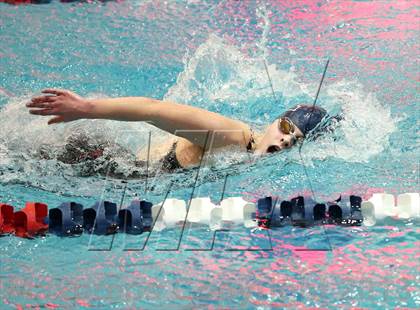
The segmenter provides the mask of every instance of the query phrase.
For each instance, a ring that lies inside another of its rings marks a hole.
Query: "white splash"
[[[185,64],[183,72],[179,74],[176,84],[168,90],[165,99],[197,105],[208,108],[214,105],[219,108],[219,104],[239,105],[256,98],[263,97],[271,97],[271,91],[269,82],[262,58],[248,58],[235,47],[230,45],[212,33],[206,42],[199,46],[190,59],[184,59]],[[287,97],[292,97],[306,92],[296,80],[296,74],[278,69],[271,63],[268,68],[275,90],[283,93]]]
[[[231,106],[246,105],[257,100],[271,96],[271,92],[267,76],[261,59],[247,57],[236,48],[215,35],[210,35],[207,41],[202,44],[189,59],[185,59],[185,69],[178,77],[176,84],[170,88],[165,98],[176,101],[185,102],[222,112]],[[362,85],[357,82],[344,79],[333,84],[323,83],[318,103],[329,111],[333,115],[338,113],[344,117],[334,134],[323,137],[314,142],[307,143],[304,147],[307,159],[324,159],[328,157],[334,157],[351,162],[366,162],[371,157],[380,153],[389,146],[389,136],[395,131],[397,121],[391,117],[390,108],[382,105],[374,94],[365,92]],[[297,103],[295,97],[313,98],[318,86],[317,82],[307,83],[301,82],[297,73],[293,72],[293,66],[289,72],[278,69],[274,64],[270,64],[268,68],[274,85],[275,93],[281,95],[285,106],[279,107],[281,111]],[[272,119],[273,115],[258,117],[254,120],[248,120],[242,115],[243,121],[251,121],[254,126],[262,128]],[[241,118],[241,115],[227,115],[236,118]],[[255,109],[256,105],[252,105],[251,109]]]
[[[390,135],[396,130],[398,120],[394,119],[391,115],[390,108],[381,104],[374,94],[365,92],[362,85],[354,81],[349,81],[343,80],[324,87],[323,106],[329,111],[337,111],[337,107],[341,109],[340,113],[344,118],[339,124],[333,134],[326,135],[312,143],[308,143],[307,148],[304,150],[315,159],[324,159],[328,157],[335,157],[350,162],[367,162],[371,157],[379,154],[385,150],[390,146],[389,139]]]

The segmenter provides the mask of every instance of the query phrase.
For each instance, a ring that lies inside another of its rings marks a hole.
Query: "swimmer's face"
[[[261,155],[268,153],[272,153],[291,148],[298,141],[302,140],[304,136],[300,129],[287,119],[285,120],[289,123],[281,123],[282,119],[277,119],[271,124],[270,124],[261,140],[259,142],[255,150],[255,154]]]

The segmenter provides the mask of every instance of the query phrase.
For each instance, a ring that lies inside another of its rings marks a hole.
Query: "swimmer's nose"
[[[293,147],[293,137],[290,135],[285,135],[280,141],[281,149],[286,149],[291,147],[292,145]]]

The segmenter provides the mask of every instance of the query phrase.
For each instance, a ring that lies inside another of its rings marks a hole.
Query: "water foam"
[[[47,126],[47,117],[34,116],[28,113],[25,103],[29,101],[29,97],[13,97],[0,111],[0,122],[2,126],[0,133],[0,172],[2,184],[27,184],[54,192],[63,192],[67,194],[73,193],[77,195],[97,195],[103,186],[103,179],[96,180],[79,177],[92,170],[107,169],[106,163],[102,163],[97,160],[90,162],[89,171],[85,169],[84,164],[77,165],[65,164],[57,159],[58,154],[64,150],[69,140],[74,136],[81,135],[88,137],[88,141],[94,145],[105,144],[104,156],[109,154],[118,165],[118,173],[127,174],[135,168],[132,163],[135,154],[142,148],[147,148],[149,131],[152,135],[152,142],[159,143],[165,139],[165,135],[145,122],[123,122],[103,120],[81,120],[62,124]],[[88,97],[106,97],[96,94]]]

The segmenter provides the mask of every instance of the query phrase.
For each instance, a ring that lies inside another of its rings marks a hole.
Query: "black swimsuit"
[[[169,151],[160,161],[163,170],[168,172],[183,168],[179,162],[176,156],[176,150],[177,142],[174,142],[170,150]]]
[[[254,134],[252,129],[251,128],[251,133],[249,142],[248,143],[246,148],[248,152],[253,152],[253,147],[255,143]]]

